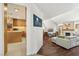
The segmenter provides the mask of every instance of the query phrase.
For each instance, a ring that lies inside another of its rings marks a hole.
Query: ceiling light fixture
[[[6,12],[8,8],[6,7],[4,7],[4,9]]]
[[[20,10],[16,8],[15,7],[15,12],[18,12]]]

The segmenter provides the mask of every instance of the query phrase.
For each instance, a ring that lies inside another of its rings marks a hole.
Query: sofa
[[[71,37],[52,37],[51,41],[62,47],[67,48],[65,49],[70,49],[71,48],[79,45],[79,37],[73,36]]]

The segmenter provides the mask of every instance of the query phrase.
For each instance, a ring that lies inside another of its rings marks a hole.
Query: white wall
[[[44,23],[44,30],[46,33],[49,29],[53,29],[55,32],[57,29],[57,24],[51,20],[49,19],[47,20],[46,20],[42,23]]]
[[[3,6],[1,2],[0,4],[0,56],[3,55],[4,55],[4,30],[3,27],[4,29],[3,19],[4,21],[3,16]]]
[[[28,30],[27,37],[27,55],[29,55],[36,54],[42,46],[43,44],[43,28],[41,27],[34,27],[33,24],[33,14],[35,14],[39,17],[43,19],[43,15],[41,11],[39,10],[35,4],[29,4],[27,12],[28,10],[29,14],[26,16],[28,16],[27,19],[27,24],[28,22],[27,27],[28,25],[27,32]]]

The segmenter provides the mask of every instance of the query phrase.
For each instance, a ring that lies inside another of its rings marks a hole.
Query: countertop
[[[17,30],[15,31],[6,31],[9,32],[22,32],[24,31]]]

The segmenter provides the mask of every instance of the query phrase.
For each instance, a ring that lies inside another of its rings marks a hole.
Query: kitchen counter
[[[24,31],[17,30],[15,31],[6,31],[9,32],[22,32]]]

